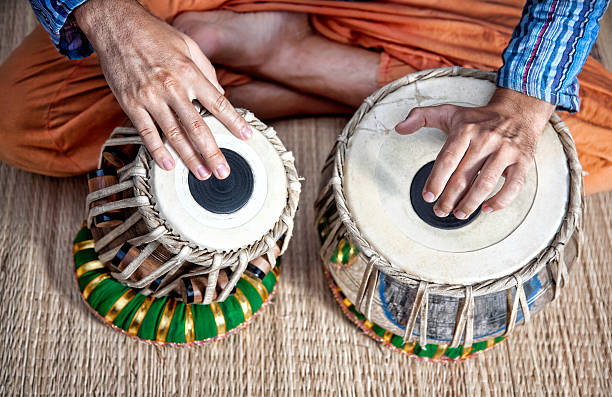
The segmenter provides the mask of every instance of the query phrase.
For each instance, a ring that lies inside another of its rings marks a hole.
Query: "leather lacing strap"
[[[102,167],[104,150],[106,147],[126,145],[131,144],[142,145],[142,141],[138,133],[135,129],[131,128],[123,127],[118,127],[113,130],[110,137],[103,145],[100,151],[98,163],[98,169]],[[130,135],[126,137],[120,137],[116,138],[115,135]]]
[[[372,256],[368,261],[360,286],[357,297],[357,309],[363,313],[364,313],[367,318],[370,318],[373,298],[376,286],[378,282],[379,274],[378,270],[375,265],[379,260],[377,256]]]
[[[149,204],[149,198],[142,196],[138,196],[119,200],[111,202],[94,207],[89,211],[87,223],[90,228],[92,223],[92,222],[95,217],[99,215],[103,214],[107,212],[118,210],[125,208],[136,207],[140,207]]]
[[[184,246],[179,253],[166,262],[161,266],[137,282],[133,282],[127,281],[126,284],[127,285],[134,288],[143,288],[148,285],[155,280],[166,273],[171,274],[183,264],[186,258],[191,252],[191,248]]]
[[[151,242],[141,250],[138,256],[130,262],[130,264],[122,271],[120,273],[116,272],[110,274],[117,280],[122,281],[126,281],[138,268],[146,258],[150,255],[157,249],[160,244],[159,242]]]
[[[569,277],[568,270],[565,262],[564,255],[564,249],[560,250],[556,247],[552,247],[555,253],[553,260],[556,264],[556,274],[554,274],[554,295],[553,299],[557,299],[560,294],[561,288],[567,284]]]
[[[464,351],[470,348],[473,342],[474,302],[473,290],[472,286],[467,286],[465,290],[465,297],[463,301],[461,309],[457,318],[454,334],[450,347],[455,348],[459,346],[463,335],[463,345]]]
[[[95,251],[99,252],[115,239],[122,235],[134,225],[142,219],[142,217],[139,212],[135,212],[123,222],[119,225],[114,228],[108,233],[98,240],[95,244]]]
[[[118,170],[117,173],[119,176],[119,181],[122,182],[137,176],[143,178],[147,177],[147,170],[143,167],[135,165],[135,163],[131,163],[123,167]]]
[[[404,336],[404,343],[407,343],[411,341],[411,337],[415,326],[417,316],[420,312],[420,326],[419,345],[424,350],[426,349],[427,341],[427,318],[429,294],[428,287],[428,283],[424,281],[420,281],[416,294],[415,299],[412,305],[406,325]]]
[[[238,258],[238,265],[232,274],[232,276],[217,299],[219,301],[224,301],[229,295],[246,269],[248,265],[248,258],[245,252],[240,252]],[[275,266],[272,263],[271,266]]]
[[[208,278],[207,284],[202,304],[210,304],[212,301],[215,293],[219,272],[223,264],[223,254],[216,253],[213,258],[213,261]]]
[[[516,324],[516,321],[520,304],[522,312],[523,312],[524,322],[527,323],[530,321],[530,311],[528,305],[527,299],[524,291],[522,278],[518,275],[514,275],[516,286],[516,290],[514,298],[511,305],[511,309],[509,317],[508,322],[504,336],[508,336],[514,329]],[[510,304],[511,298],[511,287],[508,291],[508,300]]]

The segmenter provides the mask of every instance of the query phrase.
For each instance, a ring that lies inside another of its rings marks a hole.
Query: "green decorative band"
[[[458,360],[468,358],[497,344],[505,340],[505,337],[499,337],[489,340],[475,343],[468,349],[464,349],[462,345],[452,349],[445,344],[427,344],[424,348],[416,342],[412,342],[404,343],[403,338],[394,334],[369,320],[361,313],[357,310],[351,301],[345,296],[343,292],[333,279],[327,268],[323,264],[323,269],[328,281],[329,286],[336,300],[339,304],[343,312],[346,316],[369,336],[386,346],[421,359],[434,361],[447,360]]]
[[[162,344],[201,344],[220,339],[244,327],[257,315],[268,300],[278,280],[279,264],[261,280],[243,275],[236,285],[236,293],[229,296],[224,302],[214,302],[208,305],[196,304],[187,304],[177,299],[166,297],[157,298],[142,295],[138,290],[130,288],[113,279],[109,270],[100,261],[93,248],[93,239],[89,229],[83,226],[74,240],[73,252],[75,264],[75,274],[82,296],[91,310],[104,322],[110,325],[115,329],[151,343]]]
[[[358,247],[353,243],[346,237],[342,237],[338,243],[330,259],[332,263],[341,266],[345,266],[347,267],[352,265],[358,257],[359,251]]]

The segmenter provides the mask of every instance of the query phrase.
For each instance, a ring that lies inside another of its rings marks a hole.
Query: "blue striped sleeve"
[[[92,53],[93,49],[87,38],[79,28],[72,14],[72,11],[87,0],[30,0],[32,8],[37,18],[41,24],[49,34],[52,41],[60,53],[71,59],[76,59],[86,57]]]
[[[520,23],[515,29],[508,45],[503,54],[503,66],[498,70],[497,86],[513,89],[556,105],[557,109],[573,112],[579,111],[579,86],[577,77],[583,66],[599,32],[599,22],[607,7],[610,0],[528,0],[524,8]]]

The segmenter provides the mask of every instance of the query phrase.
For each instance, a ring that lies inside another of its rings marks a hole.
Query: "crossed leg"
[[[268,85],[258,84],[237,91],[233,87],[230,97],[233,103],[250,108],[262,115],[288,116],[293,114],[316,113],[322,114],[345,112],[357,107],[364,99],[378,87],[377,76],[380,56],[375,52],[331,41],[315,33],[310,27],[307,14],[281,12],[234,13],[230,11],[218,10],[206,12],[189,12],[181,14],[174,20],[173,25],[194,39],[212,62],[266,81]],[[288,97],[294,96],[300,100],[295,102],[295,108],[285,105],[283,111],[273,108],[278,102],[265,100],[264,90]]]

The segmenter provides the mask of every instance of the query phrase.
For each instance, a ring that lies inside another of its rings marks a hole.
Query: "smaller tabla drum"
[[[432,205],[423,201],[421,193],[434,161],[445,141],[445,133],[432,128],[424,128],[410,135],[398,135],[393,129],[414,107],[447,104],[481,106],[487,103],[495,88],[493,73],[461,68],[442,68],[408,75],[382,88],[366,99],[340,135],[323,169],[323,182],[316,206],[316,228],[322,244],[320,254],[329,284],[345,315],[376,340],[411,355],[432,360],[453,360],[469,357],[504,340],[518,324],[526,322],[554,298],[567,280],[568,270],[579,257],[582,208],[582,175],[574,144],[567,128],[555,114],[542,134],[535,153],[533,166],[517,199],[506,209],[489,214],[477,213],[464,222],[453,217],[439,218],[433,214]]]
[[[177,163],[173,170],[167,172],[155,163],[134,129],[118,127],[103,146],[98,169],[88,174],[87,220],[74,241],[75,276],[82,296],[93,313],[114,329],[148,342],[163,344],[200,344],[219,339],[245,326],[268,302],[279,277],[280,257],[290,240],[300,192],[300,185],[291,152],[287,151],[273,129],[262,123],[251,112],[238,110],[253,129],[253,137],[246,142],[236,138],[215,117],[201,113],[232,170],[228,178],[220,181],[213,176],[205,181],[199,181],[189,171],[170,145],[165,143]]]

